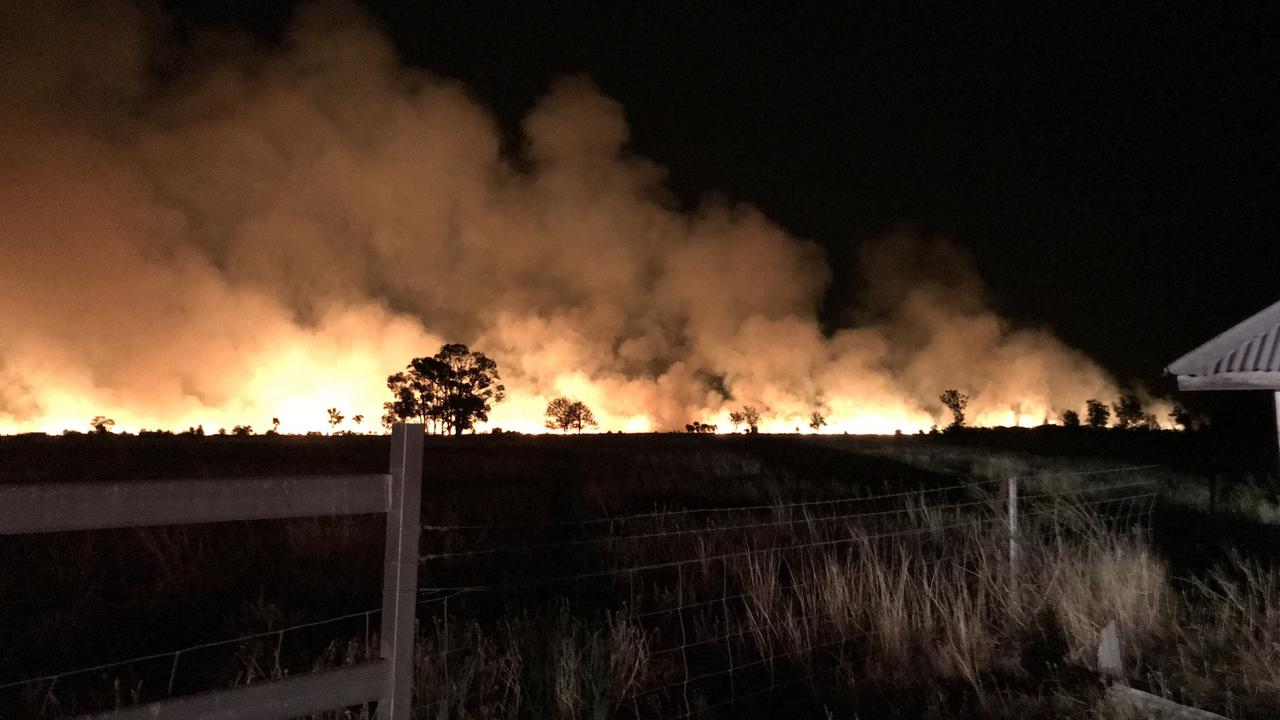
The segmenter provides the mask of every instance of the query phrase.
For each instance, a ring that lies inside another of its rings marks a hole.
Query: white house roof
[[[1277,302],[1212,339],[1173,362],[1166,368],[1166,372],[1177,376],[1178,385],[1181,390],[1280,390],[1280,302]]]

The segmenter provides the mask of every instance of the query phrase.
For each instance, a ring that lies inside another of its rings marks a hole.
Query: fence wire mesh
[[[714,717],[780,692],[828,693],[859,664],[892,650],[892,623],[865,613],[866,594],[893,573],[942,578],[1008,571],[1008,544],[1065,549],[1082,546],[1102,533],[1116,537],[1149,532],[1158,486],[1134,475],[1155,465],[1011,479],[1024,487],[1017,501],[1018,532],[1011,534],[1004,480],[988,480],[897,492],[808,501],[670,510],[552,523],[425,525],[415,693],[421,717],[512,717],[539,707],[569,716],[590,705],[617,717]],[[146,682],[152,699],[203,689],[199,683],[241,683],[283,672],[281,660],[290,639],[305,630],[321,634],[340,664],[376,657],[378,609],[370,609],[131,658],[2,683],[0,692],[38,698],[43,712],[63,716],[77,711],[60,698],[76,696],[117,697]],[[239,675],[212,678],[187,661],[202,652],[228,652]],[[317,651],[314,636],[305,652]]]
[[[1033,572],[1039,551],[1068,552],[1104,538],[1122,538],[1149,532],[1158,484],[1134,475],[1152,465],[1011,479],[1022,486],[1016,504],[1017,532],[1011,533],[1004,479],[926,489],[816,501],[689,509],[551,523],[426,526],[422,597],[448,597],[424,623],[423,643],[430,649],[419,668],[419,699],[429,717],[575,716],[589,709],[614,717],[712,717],[736,712],[742,703],[759,701],[779,692],[820,694],[838,689],[857,667],[894,651],[893,618],[868,616],[866,595],[896,573],[941,578],[1010,573],[1010,544],[1021,547],[1026,572]]]

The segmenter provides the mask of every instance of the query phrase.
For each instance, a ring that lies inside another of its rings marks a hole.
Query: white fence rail
[[[379,513],[387,515],[379,660],[277,680],[161,700],[93,716],[94,720],[285,720],[324,711],[377,701],[380,720],[410,720],[424,431],[420,424],[397,424],[393,430],[388,474],[242,479],[201,479],[127,482],[0,484],[0,536],[96,529]],[[175,668],[182,650],[151,657],[173,657]],[[35,679],[53,684],[59,675]],[[374,611],[354,614],[369,617]]]

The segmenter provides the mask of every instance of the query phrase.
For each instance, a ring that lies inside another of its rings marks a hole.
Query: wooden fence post
[[[1010,477],[1007,482],[1008,527],[1009,531],[1009,560],[1011,577],[1015,584],[1019,573],[1020,551],[1018,536],[1018,481],[1017,477]]]
[[[376,714],[380,720],[409,720],[411,715],[413,679],[413,661],[419,541],[424,428],[421,424],[396,424],[392,430],[388,505],[386,517],[386,535],[380,656],[388,665],[387,685]]]

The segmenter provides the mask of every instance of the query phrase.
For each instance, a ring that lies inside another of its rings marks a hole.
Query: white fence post
[[[1007,495],[1009,538],[1009,561],[1011,578],[1016,582],[1019,573],[1020,555],[1020,550],[1018,538],[1018,477],[1009,477],[1007,484]]]
[[[386,581],[381,659],[269,681],[158,700],[86,717],[101,720],[285,720],[378,700],[387,709],[381,717],[408,720],[412,689],[413,630],[423,442],[422,425],[399,426],[392,444],[392,473],[363,475],[297,476],[222,479],[198,478],[151,481],[0,483],[0,536],[52,532],[358,514],[387,514]],[[171,688],[178,657],[187,650],[178,650],[169,674]]]
[[[386,542],[384,561],[382,627],[380,641],[380,656],[388,665],[387,684],[377,712],[379,720],[410,720],[412,707],[413,667],[419,540],[424,428],[421,424],[396,424],[392,430],[388,505],[386,519]]]

